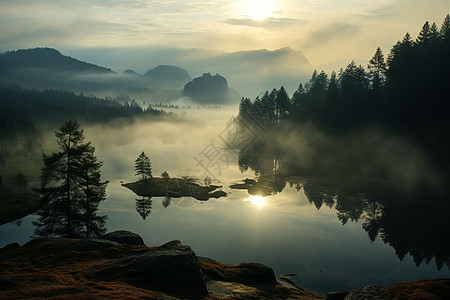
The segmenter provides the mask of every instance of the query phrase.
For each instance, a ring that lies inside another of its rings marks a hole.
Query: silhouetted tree
[[[289,113],[290,107],[290,99],[284,87],[282,86],[281,86],[276,95],[277,113],[277,115],[278,119],[282,119],[286,117]]]
[[[104,232],[104,223],[105,217],[97,217],[96,212],[98,204],[105,196],[104,192],[107,182],[100,182],[100,165],[93,154],[94,150],[90,143],[83,143],[84,139],[83,131],[77,121],[67,121],[55,133],[60,151],[47,155],[43,155],[44,166],[41,171],[41,186],[37,191],[48,204],[37,212],[38,220],[32,223],[36,226],[35,234],[41,236],[64,236],[69,237],[90,235]]]
[[[79,185],[82,190],[83,194],[82,206],[84,210],[84,225],[86,234],[85,237],[88,238],[102,235],[106,232],[106,228],[104,227],[107,216],[98,216],[97,214],[99,203],[106,199],[106,187],[109,181],[101,181],[100,169],[103,164],[102,162],[98,162],[97,158],[94,154],[95,148],[90,146],[85,156],[81,158],[79,167],[75,170],[79,179]]]
[[[441,37],[443,40],[447,40],[449,38],[450,32],[450,14],[447,14],[444,20],[439,33]]]
[[[372,88],[376,93],[379,93],[380,88],[383,86],[385,78],[384,78],[386,70],[386,64],[384,58],[384,56],[380,48],[381,47],[378,47],[373,57],[369,60],[368,69],[369,70],[368,74],[371,82]]]
[[[423,45],[427,45],[431,43],[431,39],[432,35],[431,29],[428,21],[426,21],[421,30],[416,40],[416,43],[419,44]]]
[[[136,176],[141,176],[142,180],[150,178],[152,178],[151,166],[151,162],[147,155],[146,155],[143,151],[135,161],[135,166]]]

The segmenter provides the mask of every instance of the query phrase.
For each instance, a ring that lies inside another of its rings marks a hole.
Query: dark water
[[[125,229],[141,234],[147,245],[159,245],[174,239],[191,246],[198,255],[214,258],[226,263],[259,262],[272,267],[276,274],[296,273],[295,280],[305,287],[324,293],[335,290],[347,290],[371,284],[386,285],[396,282],[431,277],[449,277],[449,205],[445,196],[425,187],[410,186],[376,178],[369,178],[347,171],[333,171],[331,177],[287,167],[269,156],[262,159],[272,172],[260,172],[257,176],[251,166],[244,171],[242,154],[231,149],[222,150],[221,162],[204,169],[207,155],[212,153],[212,144],[220,148],[221,133],[226,126],[229,114],[222,112],[201,122],[173,124],[164,122],[108,132],[100,128],[86,128],[86,136],[96,145],[98,158],[104,162],[103,178],[110,180],[107,200],[101,204],[99,213],[108,215],[107,227],[109,231]],[[134,161],[142,150],[151,157],[154,176],[167,171],[171,177],[192,176],[201,180],[208,175],[213,175],[213,184],[222,185],[228,197],[199,201],[189,197],[173,199],[169,205],[164,197],[154,197],[140,204],[141,214],[136,210],[137,195],[122,186],[122,182],[136,181],[133,168]],[[23,218],[21,227],[11,224],[0,226],[0,247],[14,241],[24,244],[34,232],[31,223],[35,216]],[[243,183],[246,178],[254,179],[234,190],[230,185]],[[142,204],[148,212],[142,218]]]

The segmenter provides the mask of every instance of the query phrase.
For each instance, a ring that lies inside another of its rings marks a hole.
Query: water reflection
[[[266,199],[267,198],[256,195],[250,195],[248,199],[249,203],[250,202],[257,207],[260,208],[266,205]]]
[[[144,220],[150,215],[152,208],[152,202],[151,197],[142,197],[142,199],[135,199],[136,201],[136,210],[138,213],[142,218]]]
[[[240,169],[245,170],[249,168],[255,170],[255,179],[246,178],[229,187],[236,189],[244,189],[248,191],[250,201],[257,206],[263,205],[263,196],[275,195],[282,192],[287,184],[298,192],[302,190],[310,203],[319,210],[324,207],[335,208],[336,216],[342,225],[352,222],[362,221],[362,228],[373,243],[378,238],[393,248],[398,258],[402,261],[409,253],[418,267],[423,263],[428,264],[434,259],[438,271],[444,266],[450,267],[450,243],[448,239],[450,235],[450,220],[448,216],[450,205],[448,198],[448,188],[420,182],[413,185],[407,185],[385,180],[381,178],[367,178],[363,176],[357,176],[345,169],[334,168],[325,172],[320,172],[303,167],[305,166],[294,167],[292,163],[288,164],[281,159],[277,159],[271,155],[264,155],[259,146],[257,151],[245,150],[239,157]]]

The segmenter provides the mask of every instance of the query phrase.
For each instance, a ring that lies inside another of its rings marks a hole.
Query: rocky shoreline
[[[35,238],[21,247],[18,243],[9,244],[0,250],[0,299],[27,299],[31,298],[76,299],[323,299],[325,298],[301,287],[286,276],[275,276],[272,268],[256,263],[242,263],[238,265],[229,265],[204,257],[198,257],[190,247],[176,240],[157,247],[147,247],[139,235],[126,231],[116,231],[94,239]],[[326,299],[409,299],[416,297],[418,299],[434,299],[440,296],[450,295],[450,279],[435,279],[408,283],[401,283],[386,288],[370,286],[358,291],[329,293]]]

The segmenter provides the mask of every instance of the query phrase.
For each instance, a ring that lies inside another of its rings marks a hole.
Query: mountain
[[[242,96],[253,98],[267,90],[284,86],[290,95],[296,90],[300,82],[305,82],[309,80],[314,70],[313,66],[301,51],[287,47],[279,49],[265,49],[231,52],[218,51],[196,48],[188,49],[184,48],[154,47],[144,46],[146,47],[94,48],[72,50],[72,54],[85,59],[93,59],[102,65],[111,66],[124,69],[131,68],[140,73],[144,72],[142,61],[149,65],[158,65],[162,64],[181,66],[188,71],[192,77],[200,77],[204,72],[218,73],[227,78],[229,86],[239,91]],[[109,55],[104,55],[105,51]]]
[[[120,74],[114,72],[110,69],[90,63],[84,62],[68,56],[62,55],[58,50],[50,48],[35,48],[33,49],[21,49],[0,54],[0,86],[13,85],[18,85],[24,88],[41,90],[56,89],[94,95],[100,97],[116,97],[127,95],[141,101],[164,102],[176,99],[181,96],[181,91],[183,87],[191,78],[184,69],[176,67],[158,67],[150,71],[149,76],[142,76],[132,70],[127,70]]]
[[[130,69],[126,69],[128,70],[124,70],[123,73],[125,75],[140,76],[142,76],[135,71]]]
[[[32,49],[19,49],[21,50],[7,52],[0,54],[0,73],[13,72],[25,69],[36,70],[40,70],[48,72],[78,72],[80,73],[85,72],[109,74],[114,73],[111,69],[98,66],[93,64],[80,61],[71,57],[62,55],[58,50],[50,48],[36,48]]]
[[[169,102],[181,96],[184,85],[190,81],[191,77],[186,70],[198,77],[207,72],[218,73],[228,79],[227,84],[237,90],[243,96],[253,98],[267,90],[283,86],[290,95],[297,89],[299,83],[309,80],[314,69],[302,52],[288,48],[273,50],[264,49],[226,53],[201,49],[173,49],[125,48],[111,49],[103,48],[72,52],[85,59],[95,57],[95,60],[104,65],[124,66],[124,73],[115,73],[111,69],[88,63],[63,55],[59,51],[49,48],[32,49],[12,51],[0,54],[0,85],[17,84],[25,88],[42,89],[58,89],[93,95],[100,97],[113,97],[127,95],[140,101],[155,102]],[[142,63],[159,66],[149,70],[143,76]],[[167,64],[161,65],[162,60]]]
[[[185,84],[192,80],[191,76],[187,72],[187,71],[182,68],[176,66],[166,65],[160,65],[148,71],[143,75],[150,79],[154,83],[161,86],[166,87],[179,88],[179,89],[183,88]]]
[[[227,81],[224,77],[218,74],[213,76],[209,73],[205,73],[200,77],[195,78],[184,86],[182,96],[191,98],[194,101],[203,104],[223,104],[231,102],[233,100],[238,100],[239,96],[236,92],[229,88]]]
[[[207,58],[199,62],[200,67],[203,64],[209,66],[210,69],[220,70],[223,75],[230,79],[230,84],[244,95],[252,98],[264,92],[273,88],[278,88],[283,85],[291,94],[295,91],[300,83],[310,78],[314,68],[301,51],[297,51],[287,47],[280,49],[271,51],[266,49],[234,52],[225,54],[217,55]]]

